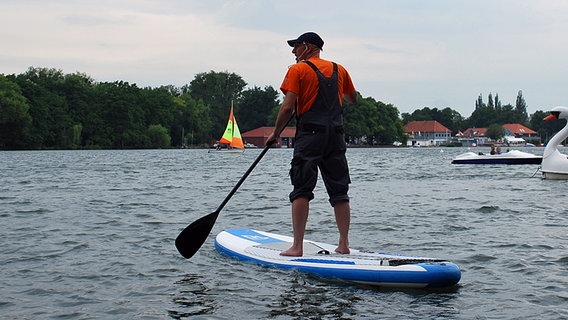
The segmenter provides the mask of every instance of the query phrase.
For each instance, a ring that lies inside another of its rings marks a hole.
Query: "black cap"
[[[315,45],[321,50],[323,50],[323,46],[324,42],[321,38],[320,36],[313,32],[306,32],[300,36],[296,39],[286,41],[292,48],[295,44],[300,43],[307,43]]]

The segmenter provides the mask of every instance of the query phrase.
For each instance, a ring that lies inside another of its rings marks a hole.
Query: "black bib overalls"
[[[311,200],[314,196],[313,191],[316,185],[319,167],[332,207],[336,202],[349,201],[348,192],[350,180],[347,162],[345,155],[346,149],[343,126],[342,108],[338,93],[338,72],[337,64],[333,63],[333,75],[327,79],[317,68],[314,64],[308,61],[304,61],[317,73],[319,88],[317,98],[308,111],[300,116],[297,120],[297,127],[294,148],[294,155],[290,172],[291,179],[294,189],[290,194],[290,202],[299,197],[306,197]]]

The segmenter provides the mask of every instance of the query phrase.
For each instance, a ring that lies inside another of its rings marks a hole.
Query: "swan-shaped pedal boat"
[[[558,147],[562,141],[564,141],[568,136],[568,121],[566,126],[552,137],[546,146],[543,153],[541,166],[542,176],[543,179],[558,180],[568,180],[568,156],[559,152]],[[559,106],[552,109],[549,115],[542,120],[548,121],[562,119],[568,119],[568,107]]]

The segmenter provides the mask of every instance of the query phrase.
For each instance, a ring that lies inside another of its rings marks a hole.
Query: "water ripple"
[[[352,246],[363,250],[435,256],[455,261],[462,268],[462,281],[454,289],[442,291],[414,290],[385,290],[331,281],[284,270],[275,270],[236,261],[220,254],[213,247],[214,235],[223,229],[244,226],[278,233],[291,234],[288,194],[291,189],[288,172],[292,149],[270,150],[222,210],[209,238],[198,253],[190,260],[181,259],[173,244],[175,237],[189,223],[215,210],[261,151],[253,149],[236,156],[209,155],[206,150],[48,151],[0,152],[0,165],[5,169],[0,176],[0,223],[4,228],[0,236],[2,272],[0,278],[2,316],[15,319],[56,318],[182,319],[186,318],[217,319],[249,318],[262,319],[375,319],[425,318],[430,319],[512,319],[525,318],[556,319],[567,318],[568,249],[568,210],[561,202],[548,199],[563,199],[568,182],[542,180],[533,176],[535,166],[453,166],[449,161],[465,149],[420,149],[348,149],[352,182],[350,191],[353,218],[350,238]],[[338,240],[335,222],[323,185],[320,180],[312,202],[306,237],[332,243]]]

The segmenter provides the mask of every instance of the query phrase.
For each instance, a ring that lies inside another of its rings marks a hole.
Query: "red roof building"
[[[504,124],[503,127],[505,136],[504,141],[508,144],[519,144],[524,145],[528,141],[539,143],[540,139],[537,132],[527,127],[520,124]],[[466,145],[472,145],[474,144],[481,145],[498,142],[500,141],[494,141],[488,137],[486,137],[487,128],[477,128],[469,128],[458,136],[459,141]]]
[[[434,120],[428,121],[414,121],[410,122],[404,126],[405,132],[410,136],[407,145],[412,146],[438,146],[442,143],[446,143],[450,141],[451,137],[451,130]]]
[[[527,127],[520,124],[505,124],[502,126],[505,130],[506,135],[510,135],[523,138],[537,135],[537,132]]]
[[[404,127],[406,133],[419,132],[433,132],[440,133],[451,132],[451,130],[447,128],[435,120],[429,121],[413,121],[408,123]]]
[[[248,143],[257,146],[264,146],[266,141],[268,137],[273,131],[275,127],[260,127],[243,133],[241,134],[244,144]],[[275,147],[293,147],[293,138],[295,137],[296,129],[295,127],[285,127],[283,131],[280,136],[280,138],[275,145]]]

